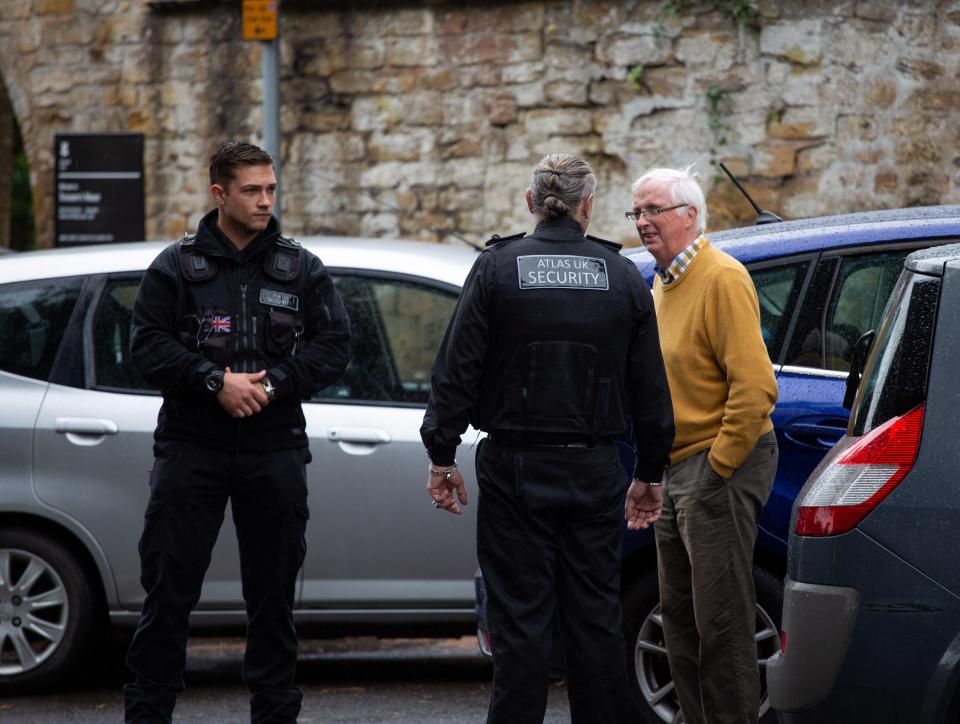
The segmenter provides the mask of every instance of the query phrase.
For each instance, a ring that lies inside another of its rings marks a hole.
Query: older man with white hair
[[[708,215],[703,192],[691,171],[659,168],[648,171],[633,184],[633,208],[627,214],[657,265],[653,293],[661,345],[672,399],[676,433],[661,488],[636,481],[628,493],[626,508],[628,528],[644,527],[654,519],[659,563],[660,597],[668,656],[684,722],[744,724],[758,720],[759,686],[755,639],[755,592],[751,568],[759,516],[771,490],[779,453],[770,415],[777,398],[777,385],[761,334],[757,294],[747,270],[736,260],[711,245],[704,235]]]

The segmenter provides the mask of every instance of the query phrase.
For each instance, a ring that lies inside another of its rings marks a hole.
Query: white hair
[[[667,168],[655,168],[648,171],[635,181],[631,190],[633,194],[651,182],[663,187],[669,196],[671,205],[682,204],[687,204],[696,209],[697,213],[698,233],[703,234],[706,229],[708,218],[708,213],[704,194],[700,184],[701,177],[699,173],[693,171],[694,163],[682,170]],[[681,208],[674,211],[681,216],[685,211]]]

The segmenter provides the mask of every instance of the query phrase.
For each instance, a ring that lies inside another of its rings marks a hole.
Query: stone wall
[[[284,226],[295,235],[325,233],[482,242],[493,232],[508,233],[531,228],[522,196],[532,166],[545,152],[568,151],[586,155],[600,178],[592,232],[633,243],[634,232],[624,219],[631,181],[649,166],[698,164],[708,189],[713,229],[752,221],[751,209],[719,175],[710,160],[725,159],[763,206],[788,218],[894,206],[960,202],[960,0],[808,0],[759,0],[757,30],[741,26],[719,4],[698,3],[671,16],[660,1],[568,0],[529,2],[299,2],[289,0],[282,7],[281,77]],[[205,163],[216,143],[231,136],[257,140],[260,123],[259,46],[240,40],[239,3],[197,0],[5,0],[0,6],[0,65],[30,153],[41,243],[51,243],[53,134],[62,131],[137,131],[146,134],[147,234],[154,239],[179,236],[207,207]]]

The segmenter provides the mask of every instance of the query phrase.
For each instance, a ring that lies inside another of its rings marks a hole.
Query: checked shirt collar
[[[674,259],[667,269],[663,270],[658,266],[653,267],[664,285],[670,284],[682,275],[690,265],[697,254],[703,249],[706,244],[706,240],[704,236],[700,236],[690,244],[683,249]]]

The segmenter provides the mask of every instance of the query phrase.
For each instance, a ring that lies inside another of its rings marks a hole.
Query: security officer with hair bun
[[[469,274],[434,363],[430,399],[420,432],[429,456],[427,487],[435,508],[459,515],[468,498],[454,454],[468,423],[488,433],[475,454],[479,496],[477,551],[487,590],[487,609],[494,656],[494,677],[488,723],[542,723],[546,707],[555,612],[559,613],[572,722],[613,724],[628,721],[629,692],[621,620],[619,580],[625,493],[628,485],[615,442],[632,416],[636,461],[633,478],[639,486],[659,485],[674,437],[673,417],[650,291],[633,263],[618,254],[620,245],[585,235],[592,211],[596,181],[589,164],[574,155],[551,154],[537,164],[524,198],[537,223],[533,234],[491,239]],[[647,513],[636,505],[634,522],[644,526]]]
[[[229,142],[219,148],[210,161],[211,195],[218,206],[201,219],[197,233],[163,250],[144,275],[133,310],[131,349],[133,359],[146,381],[162,390],[163,401],[155,434],[155,463],[150,476],[151,492],[139,547],[145,601],[126,661],[136,680],[125,687],[125,722],[171,722],[177,695],[182,690],[189,617],[198,597],[229,498],[238,541],[248,632],[242,675],[250,691],[251,723],[295,723],[303,697],[294,680],[298,644],[292,613],[297,575],[304,559],[307,506],[306,466],[310,458],[301,401],[340,378],[350,356],[350,331],[348,315],[321,260],[282,234],[272,213],[277,185],[271,156],[249,143]]]

